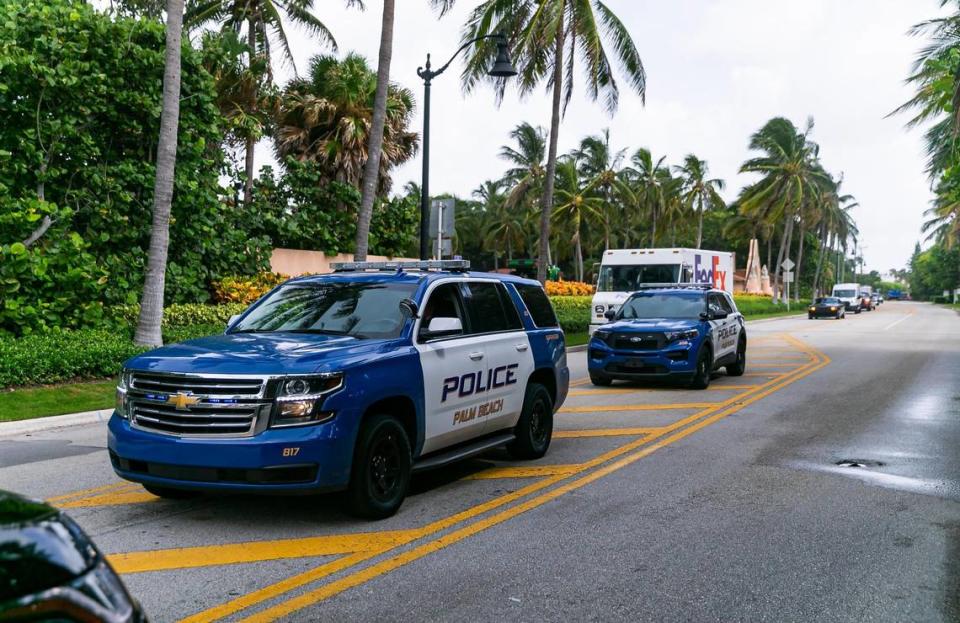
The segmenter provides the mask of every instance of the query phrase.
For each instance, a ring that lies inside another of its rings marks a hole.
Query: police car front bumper
[[[681,340],[670,344],[659,350],[630,351],[612,348],[604,342],[595,339],[590,342],[588,350],[588,372],[595,374],[600,374],[611,378],[628,379],[686,376],[694,374],[696,370],[696,361],[697,343],[687,340]]]
[[[135,482],[184,489],[266,492],[312,492],[343,489],[348,485],[355,429],[343,424],[359,419],[339,416],[328,422],[312,426],[267,430],[251,437],[221,438],[199,437],[180,437],[144,431],[131,427],[130,422],[114,414],[108,424],[108,447],[113,468],[120,477]]]

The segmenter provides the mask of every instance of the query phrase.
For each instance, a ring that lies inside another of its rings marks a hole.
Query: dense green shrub
[[[592,297],[588,296],[553,296],[551,300],[558,319],[563,330],[567,333],[579,333],[586,332],[589,326]]]
[[[231,316],[244,312],[249,305],[242,303],[227,303],[219,305],[193,304],[174,304],[165,308],[162,323],[162,329],[187,327],[198,325],[215,325],[220,326],[222,331]],[[116,306],[111,314],[117,326],[129,329],[132,333],[138,319],[140,306],[136,304]]]
[[[85,329],[73,331],[54,330],[40,334],[27,335],[15,339],[8,337],[0,338],[0,387],[36,384],[55,383],[77,378],[100,378],[117,374],[123,361],[146,349],[134,345],[128,335],[112,331]]]

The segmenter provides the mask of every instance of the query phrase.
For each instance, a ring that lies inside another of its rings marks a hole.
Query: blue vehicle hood
[[[342,368],[345,359],[358,358],[380,350],[388,340],[360,340],[352,337],[278,332],[270,333],[226,334],[195,339],[162,347],[136,356],[125,363],[126,368],[164,372],[243,374],[274,374],[309,373]]]
[[[697,319],[686,319],[646,318],[640,319],[620,320],[609,324],[603,325],[601,329],[624,333],[635,332],[661,332],[683,330],[699,327],[701,321]]]

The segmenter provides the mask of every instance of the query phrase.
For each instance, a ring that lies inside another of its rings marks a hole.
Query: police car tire
[[[712,368],[712,359],[710,347],[704,345],[699,353],[697,361],[697,368],[690,383],[690,388],[701,390],[706,389],[710,384]]]
[[[507,451],[513,458],[530,460],[541,458],[546,454],[552,438],[553,426],[553,403],[550,393],[543,385],[536,383],[530,383],[527,388],[520,418],[514,430],[517,439],[507,445]]]
[[[200,495],[198,491],[172,488],[144,483],[142,486],[148,492],[160,498],[175,500],[181,500],[194,498]]]
[[[403,502],[409,486],[412,462],[409,438],[401,423],[393,416],[382,414],[367,418],[362,424],[355,449],[350,482],[347,492],[348,508],[353,515],[369,519],[382,519],[394,515]],[[370,455],[378,451],[389,453],[384,457],[393,464],[385,467],[380,463],[379,469],[389,470],[389,489],[384,493],[376,491],[384,482],[377,484],[374,471],[379,467],[375,463],[378,457]],[[389,452],[395,453],[391,458]]]
[[[596,386],[600,386],[604,387],[612,385],[612,380],[610,377],[600,374],[596,374],[590,373],[590,379],[591,383]]]
[[[738,343],[736,356],[737,358],[734,363],[726,366],[726,371],[727,375],[736,377],[741,376],[745,373],[746,367],[746,341],[742,336]]]

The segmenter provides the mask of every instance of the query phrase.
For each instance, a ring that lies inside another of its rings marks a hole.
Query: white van
[[[860,284],[854,283],[838,283],[833,286],[832,292],[832,296],[840,299],[844,304],[846,311],[852,311],[856,314],[860,314],[862,306],[861,289]]]
[[[607,310],[618,310],[627,297],[641,285],[655,283],[662,284],[691,283],[708,284],[733,294],[735,253],[683,248],[666,248],[661,249],[625,249],[607,250],[603,253],[595,294],[593,298],[590,329],[590,334],[607,321],[605,314]]]

